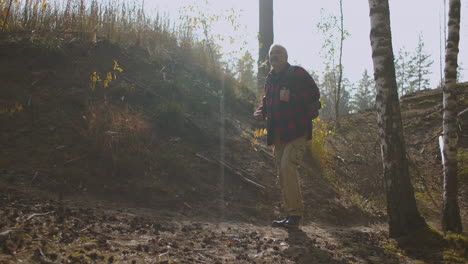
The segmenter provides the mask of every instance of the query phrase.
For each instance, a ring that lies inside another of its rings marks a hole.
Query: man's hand
[[[263,114],[261,110],[256,110],[253,115],[254,118],[259,121],[262,120],[263,120]]]
[[[285,102],[289,102],[290,98],[290,91],[286,89],[282,89],[281,91],[280,89],[280,100]]]

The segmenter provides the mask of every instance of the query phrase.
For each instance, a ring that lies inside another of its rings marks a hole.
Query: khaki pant
[[[288,216],[302,216],[304,211],[301,192],[299,184],[298,165],[301,163],[305,149],[306,143],[305,136],[284,144],[279,144],[279,139],[275,137],[275,143],[274,152],[280,185],[282,190],[285,210]]]

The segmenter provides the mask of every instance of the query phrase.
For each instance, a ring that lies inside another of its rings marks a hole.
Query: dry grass
[[[191,43],[192,34],[190,27],[184,26],[177,27],[171,23],[167,15],[163,15],[157,12],[152,16],[147,15],[141,3],[121,1],[110,1],[106,2],[94,0],[64,0],[51,2],[47,0],[0,0],[0,9],[4,10],[0,18],[0,30],[10,34],[29,33],[33,32],[73,34],[77,37],[90,41],[95,41],[99,39],[106,39],[122,45],[138,45],[145,48],[154,53],[167,52],[168,47],[175,46],[181,46],[182,42]]]
[[[85,133],[87,137],[93,140],[96,145],[101,147],[104,151],[109,151],[115,155],[122,151],[126,153],[131,152],[135,154],[142,151],[148,146],[147,142],[151,137],[151,131],[150,122],[140,113],[129,110],[121,109],[115,106],[102,104],[89,105],[85,118],[87,122],[87,129]]]

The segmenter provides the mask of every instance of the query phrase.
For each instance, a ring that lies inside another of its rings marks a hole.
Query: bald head
[[[278,50],[286,55],[286,57],[288,56],[287,51],[285,47],[279,44],[273,44],[270,48],[269,53],[270,55],[273,49]]]
[[[278,71],[282,71],[286,66],[287,64],[288,56],[286,48],[284,46],[277,44],[275,44],[271,46],[269,53],[269,58],[270,64],[274,70]]]

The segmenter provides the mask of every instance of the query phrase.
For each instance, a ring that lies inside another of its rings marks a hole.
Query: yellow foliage
[[[307,149],[311,152],[311,156],[316,160],[322,165],[326,165],[329,159],[330,153],[326,146],[326,141],[328,137],[335,133],[330,129],[328,124],[320,119],[320,116],[313,121],[314,130],[313,128],[313,139],[307,143]]]
[[[265,129],[258,129],[254,131],[254,138],[258,138],[262,136],[267,134],[267,130]]]
[[[103,88],[108,88],[112,81],[117,79],[117,76],[116,71],[122,72],[123,70],[118,64],[118,63],[115,59],[113,68],[114,72],[107,72],[105,76],[105,80],[103,82]],[[90,88],[94,92],[97,82],[103,81],[102,80],[100,76],[97,72],[93,72],[93,73],[90,78],[91,80]]]
[[[17,112],[22,111],[23,110],[23,106],[21,104],[17,104],[17,102],[14,106],[14,110]]]
[[[10,106],[0,106],[0,114],[11,114],[22,111],[24,108],[22,104],[16,103],[14,105]]]
[[[111,72],[108,72],[106,76],[106,80],[104,80],[103,84],[104,88],[108,88],[110,83],[112,82],[113,78],[113,76]]]
[[[121,68],[120,67],[118,64],[117,60],[114,60],[114,65],[113,70],[116,70],[120,72],[123,72],[123,69]]]
[[[93,73],[90,78],[91,80],[90,88],[94,91],[95,87],[97,82],[101,81],[101,79],[99,75],[98,76],[97,72],[93,72]]]
[[[254,150],[257,151],[256,145],[257,146],[259,144],[258,139],[260,137],[267,134],[267,129],[258,129],[254,131],[253,135],[254,137],[251,141],[251,145]]]

